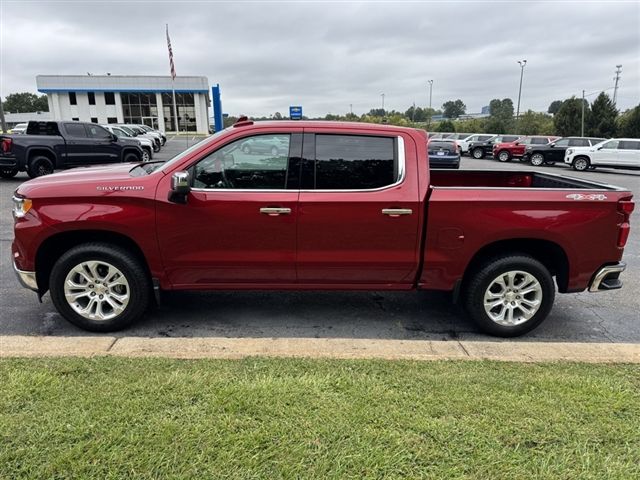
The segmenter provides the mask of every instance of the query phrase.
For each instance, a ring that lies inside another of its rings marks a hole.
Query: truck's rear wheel
[[[34,156],[30,161],[27,168],[27,173],[30,178],[34,178],[54,173],[54,166],[51,160],[44,156]]]
[[[18,171],[17,169],[7,168],[4,168],[0,169],[0,178],[4,178],[7,179],[15,177],[17,175]]]
[[[50,278],[50,286],[52,301],[63,317],[73,324],[85,330],[96,332],[109,332],[123,329],[142,317],[149,304],[151,288],[149,277],[146,270],[139,260],[127,250],[113,245],[101,243],[88,243],[73,248],[61,256],[53,267]]]
[[[544,265],[532,257],[524,255],[515,255],[495,259],[487,262],[473,273],[466,286],[464,300],[467,311],[476,324],[483,332],[502,337],[515,337],[528,332],[537,327],[548,315],[554,302],[555,288],[552,276]]]

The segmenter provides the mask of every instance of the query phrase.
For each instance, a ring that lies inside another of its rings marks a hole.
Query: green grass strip
[[[640,367],[629,365],[543,364],[468,362],[357,361],[284,359],[197,360],[97,358],[91,359],[12,359],[0,361],[0,479],[105,479],[312,478],[359,479],[363,478],[576,479],[640,479]]]

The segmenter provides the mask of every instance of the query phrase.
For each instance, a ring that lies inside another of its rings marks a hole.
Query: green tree
[[[384,117],[385,115],[385,110],[381,108],[373,108],[375,109],[371,109],[368,114],[369,116],[378,117]]]
[[[619,135],[622,137],[633,138],[640,138],[640,105],[626,111],[619,117],[618,128]]]
[[[513,123],[514,109],[512,100],[509,97],[502,100],[498,99],[492,99],[489,105],[490,115],[485,125],[485,133],[509,133],[513,131]]]
[[[548,109],[548,113],[553,115],[557,113],[562,105],[563,101],[561,100],[555,100],[549,105]]]
[[[519,134],[526,135],[535,135],[552,134],[554,130],[553,120],[551,116],[543,113],[534,112],[530,110],[521,115],[518,121],[517,129]]]
[[[454,123],[449,120],[443,120],[438,123],[435,129],[435,131],[440,132],[451,132],[451,133],[456,131],[455,128]]]
[[[3,105],[5,112],[18,113],[24,113],[40,111],[44,112],[48,112],[48,104],[46,95],[39,96],[35,94],[27,92],[23,92],[21,93],[15,93],[7,95]]]
[[[449,101],[445,102],[442,106],[443,113],[446,118],[453,118],[453,119],[457,118],[461,115],[465,114],[466,110],[466,105],[459,98],[454,101]]]
[[[556,134],[562,136],[580,135],[581,131],[582,107],[582,100],[574,97],[573,97],[564,101],[558,112],[554,115],[553,122]],[[588,116],[588,111],[585,107],[585,123]]]
[[[591,105],[591,113],[585,121],[587,135],[597,137],[608,138],[616,136],[617,126],[616,119],[617,121],[618,112],[609,96],[605,92],[601,92]]]

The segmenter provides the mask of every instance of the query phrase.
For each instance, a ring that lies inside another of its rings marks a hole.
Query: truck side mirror
[[[185,171],[174,172],[171,178],[171,189],[169,193],[168,200],[175,203],[187,204],[187,197],[191,189],[189,175],[189,173]]]

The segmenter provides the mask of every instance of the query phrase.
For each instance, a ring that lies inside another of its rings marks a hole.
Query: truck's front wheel
[[[50,278],[50,289],[53,303],[65,319],[83,329],[95,332],[110,332],[125,328],[140,318],[149,305],[151,288],[148,273],[137,257],[121,247],[102,243],[88,243],[72,248],[60,257],[53,267]]]
[[[515,337],[528,332],[537,327],[548,315],[554,302],[555,290],[552,276],[544,265],[535,259],[525,255],[515,255],[501,258],[495,258],[483,265],[473,273],[467,284],[465,292],[465,306],[469,314],[483,332],[502,337]]]

